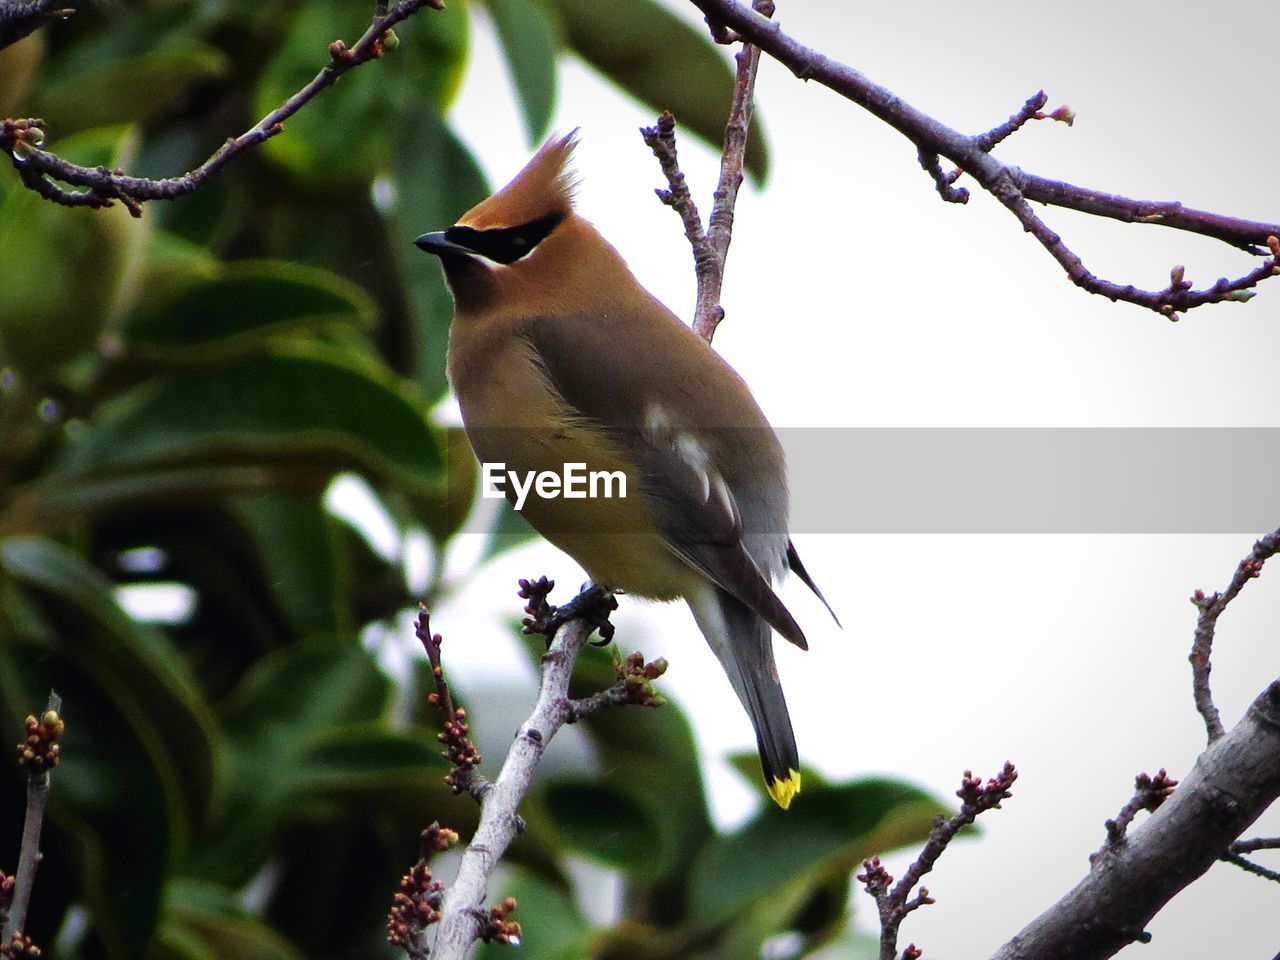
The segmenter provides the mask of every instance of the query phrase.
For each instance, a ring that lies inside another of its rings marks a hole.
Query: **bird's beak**
[[[439,256],[446,255],[453,255],[475,257],[475,251],[447,240],[444,232],[431,232],[419,236],[414,242],[419,249]]]

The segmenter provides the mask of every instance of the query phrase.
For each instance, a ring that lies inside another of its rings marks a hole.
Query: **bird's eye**
[[[452,227],[444,232],[448,240],[473,251],[477,254],[497,263],[510,264],[527,255],[552,232],[563,219],[563,215],[555,213],[518,226],[480,230],[471,227],[459,226]]]

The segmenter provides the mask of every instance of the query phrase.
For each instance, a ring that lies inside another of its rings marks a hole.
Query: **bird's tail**
[[[688,601],[697,622],[729,678],[754,727],[767,790],[778,805],[786,809],[801,786],[800,762],[787,707],[774,660],[771,628],[764,619],[730,594],[716,586],[708,584],[705,589]]]

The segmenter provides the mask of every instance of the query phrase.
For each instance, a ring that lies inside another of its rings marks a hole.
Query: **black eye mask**
[[[525,257],[560,224],[564,218],[562,214],[554,213],[519,226],[481,230],[465,226],[453,226],[444,231],[445,240],[466,248],[494,262],[508,264]]]

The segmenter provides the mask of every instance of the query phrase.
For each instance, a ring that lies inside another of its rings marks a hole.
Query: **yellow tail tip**
[[[784,779],[772,779],[767,784],[767,790],[775,802],[784,810],[788,809],[792,800],[801,790],[801,775],[799,771],[792,769]]]

